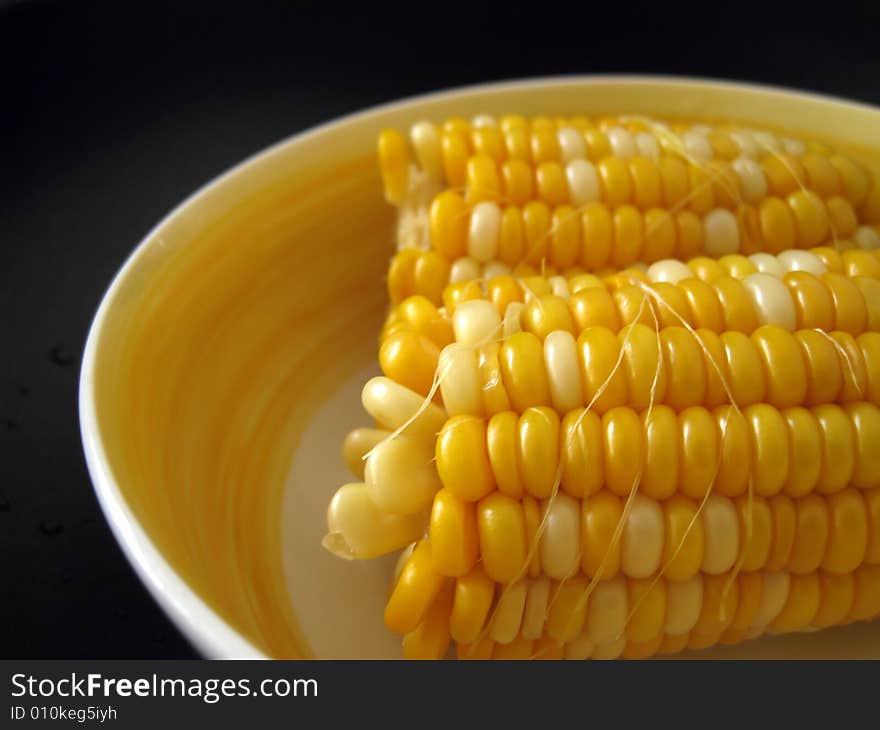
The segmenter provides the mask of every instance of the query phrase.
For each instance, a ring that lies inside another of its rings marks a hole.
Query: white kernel
[[[568,299],[570,296],[570,290],[566,278],[562,276],[554,276],[547,279],[551,289],[551,293],[564,299]]]
[[[684,279],[690,278],[694,278],[694,273],[687,265],[680,261],[675,259],[665,259],[656,262],[650,265],[647,272],[648,279],[653,283],[666,282],[675,284]]]
[[[618,157],[625,160],[629,159],[635,155],[637,151],[635,140],[629,131],[621,127],[612,127],[605,132],[608,138],[613,154]]]
[[[750,157],[741,156],[732,161],[732,167],[740,181],[740,185],[743,196],[747,202],[755,202],[764,198],[767,194],[767,182],[763,170],[757,161]]]
[[[429,505],[434,495],[442,486],[434,464],[434,449],[431,444],[402,435],[382,442],[373,449],[367,459],[365,469],[365,481],[367,493],[372,501],[380,510],[398,515],[414,515]]]
[[[853,240],[857,247],[866,250],[874,250],[880,248],[880,236],[873,228],[866,226],[860,226],[853,235]]]
[[[635,135],[635,141],[639,154],[650,159],[655,160],[659,159],[660,155],[660,147],[655,136],[648,132],[640,132]]]
[[[723,208],[716,208],[708,213],[703,220],[703,227],[704,251],[711,256],[718,257],[739,252],[740,247],[739,230],[736,218],[732,212]]]
[[[770,324],[779,326],[790,331],[794,331],[796,324],[796,315],[794,305],[789,290],[780,279],[765,273],[755,273],[746,277],[743,282],[752,299],[756,313],[761,324]]]
[[[450,283],[457,283],[479,279],[480,275],[480,265],[475,259],[468,257],[461,257],[452,264],[450,271]]]
[[[828,270],[820,258],[811,252],[804,250],[793,249],[781,252],[776,258],[785,272],[796,271],[804,271],[819,276]]]
[[[362,404],[367,413],[375,419],[383,428],[394,430],[408,423],[404,431],[405,435],[426,440],[433,444],[436,440],[436,436],[447,419],[445,410],[434,403],[425,404],[423,396],[383,376],[371,378],[364,386],[361,396]]]
[[[485,262],[494,259],[497,255],[500,236],[502,214],[498,205],[493,202],[485,201],[476,204],[471,212],[468,235],[468,253],[470,257],[479,262]]]
[[[504,262],[495,260],[485,263],[483,270],[483,278],[487,281],[495,277],[505,275],[509,275],[511,271],[510,267],[506,264]]]
[[[719,494],[710,494],[705,501],[701,515],[704,528],[704,551],[701,570],[706,573],[718,575],[732,568],[736,560],[739,549],[739,527],[737,510],[730,498]]]
[[[529,583],[521,629],[522,638],[535,640],[541,638],[546,618],[550,592],[550,582],[548,578],[542,576]]]
[[[574,574],[580,568],[580,523],[581,515],[580,502],[561,490],[554,497],[544,502],[544,529],[540,539],[540,554],[541,564],[545,575],[552,579],[563,580]]]
[[[683,134],[681,138],[686,152],[691,157],[699,161],[708,161],[712,159],[713,151],[710,143],[705,135],[695,131],[689,130]]]
[[[583,397],[576,342],[570,331],[558,330],[548,334],[543,342],[544,361],[547,372],[551,398],[554,408],[561,413],[566,413],[583,405],[582,401]]]
[[[465,346],[479,346],[500,337],[501,333],[501,319],[494,305],[487,300],[477,299],[463,302],[457,306],[453,315],[453,328],[456,342]]]
[[[438,370],[440,377],[440,390],[448,416],[463,414],[483,416],[483,403],[479,370],[478,349],[454,343],[446,346],[441,352],[438,362]]]
[[[637,494],[632,500],[630,511],[621,536],[621,570],[630,578],[645,578],[651,575],[659,568],[662,557],[665,530],[663,511],[656,500]]]
[[[500,644],[506,644],[512,642],[520,631],[526,601],[527,587],[526,582],[522,580],[515,584],[507,586],[501,591],[493,613],[489,634],[492,640]]]
[[[760,150],[755,140],[751,134],[744,130],[734,130],[729,133],[729,136],[739,150],[741,155],[748,158],[756,159],[760,155]]]
[[[411,142],[415,151],[420,166],[431,179],[438,182],[442,180],[444,173],[440,137],[435,126],[429,122],[423,121],[412,126],[410,133]]]
[[[489,127],[493,127],[498,126],[497,120],[493,116],[485,114],[474,116],[472,120],[472,125],[474,128]]]
[[[755,266],[760,273],[768,274],[777,278],[781,278],[785,272],[777,257],[767,253],[761,252],[750,255],[748,258]]]
[[[569,127],[565,127],[558,130],[557,135],[563,162],[567,163],[578,159],[582,159],[586,157],[586,145],[583,135],[576,129]]]
[[[789,137],[783,137],[781,141],[784,151],[789,154],[795,156],[803,155],[806,151],[806,146],[802,141]]]
[[[587,203],[599,200],[600,194],[599,180],[597,172],[593,164],[584,158],[570,161],[566,166],[566,174],[569,190],[570,198],[574,206],[582,206]]]
[[[768,131],[758,130],[752,132],[753,138],[762,154],[773,153],[777,154],[782,152],[782,146],[777,137]]]
[[[380,510],[373,502],[364,483],[351,483],[343,486],[335,493],[329,504],[327,514],[328,534],[321,543],[335,554],[348,559],[370,559],[398,550],[420,538],[425,530],[425,517],[419,514],[393,514]]]

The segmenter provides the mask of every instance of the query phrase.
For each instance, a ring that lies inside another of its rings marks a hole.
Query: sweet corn
[[[361,400],[375,424],[349,433],[342,453],[357,481],[339,489],[329,506],[326,547],[343,557],[362,559],[403,550],[385,613],[385,625],[401,635],[406,658],[442,658],[454,640],[459,658],[645,658],[775,633],[817,629],[880,615],[880,247],[880,187],[859,163],[823,147],[753,129],[692,124],[667,126],[644,119],[483,117],[414,124],[408,138],[389,130],[379,136],[379,161],[386,197],[401,213],[398,245],[386,279],[392,307],[380,336],[379,361],[383,374],[365,385]]]

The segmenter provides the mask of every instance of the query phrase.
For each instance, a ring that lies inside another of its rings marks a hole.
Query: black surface
[[[152,225],[187,194],[240,159],[300,129],[361,107],[415,93],[477,81],[561,73],[631,71],[725,77],[784,84],[880,103],[879,4],[799,6],[797,12],[773,14],[772,4],[704,3],[701,12],[667,3],[579,3],[577,12],[561,3],[526,3],[521,9],[477,4],[419,3],[388,13],[372,2],[356,14],[347,4],[118,2],[109,3],[53,2],[0,3],[0,286],[3,352],[0,361],[0,555],[0,657],[190,657],[194,653],[155,606],[123,558],[99,512],[81,455],[76,409],[78,364],[89,321],[110,279],[132,247]]]

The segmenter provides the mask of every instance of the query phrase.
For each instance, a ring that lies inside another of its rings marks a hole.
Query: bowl
[[[187,199],[144,238],[115,277],[97,311],[86,345],[80,381],[80,420],[86,459],[100,504],[122,549],[159,604],[204,657],[377,658],[400,656],[399,639],[384,628],[381,615],[391,568],[390,559],[358,563],[338,560],[321,547],[328,497],[347,478],[339,451],[347,430],[368,423],[358,401],[361,384],[376,372],[377,335],[387,303],[383,276],[392,251],[393,211],[383,200],[374,154],[376,134],[385,126],[403,127],[420,119],[514,111],[525,114],[634,112],[660,116],[734,120],[829,141],[880,168],[880,110],[844,100],[759,86],[690,79],[612,76],[540,79],[471,87],[418,97],[346,117],[295,136],[240,164]],[[880,621],[806,634],[769,637],[701,652],[699,657],[774,658],[880,658]]]

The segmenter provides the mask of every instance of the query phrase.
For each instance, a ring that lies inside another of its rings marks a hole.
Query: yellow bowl
[[[418,119],[515,111],[524,114],[582,113],[595,115],[630,112],[660,116],[736,120],[827,140],[870,161],[880,175],[880,110],[840,100],[763,87],[685,79],[630,77],[577,77],[486,85],[424,96],[351,116],[289,139],[240,165],[186,200],[144,239],[113,281],[97,313],[86,346],[80,386],[80,414],[85,453],[99,499],[120,544],[154,596],[195,646],[208,657],[399,657],[399,640],[384,629],[381,616],[390,567],[388,560],[347,564],[321,549],[327,499],[346,478],[339,446],[348,428],[367,423],[359,404],[359,386],[376,371],[377,334],[386,303],[384,274],[392,249],[392,210],[384,203],[373,153],[377,132],[388,125],[402,128]],[[880,621],[810,634],[770,637],[700,654],[721,657],[880,657]]]

